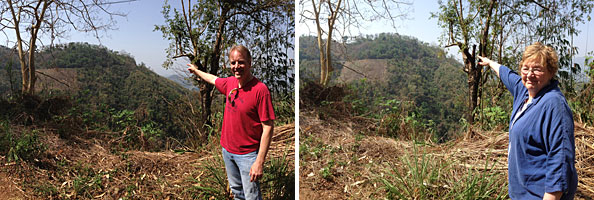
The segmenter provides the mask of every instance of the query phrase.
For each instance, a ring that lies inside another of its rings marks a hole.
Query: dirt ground
[[[409,155],[412,150],[413,143],[409,141],[397,140],[376,135],[374,120],[352,117],[345,114],[341,116],[328,117],[325,111],[316,111],[308,109],[300,111],[300,186],[299,191],[300,199],[382,199],[386,198],[386,192],[380,179],[385,175],[387,169],[394,165],[402,164],[401,157]],[[508,138],[506,132],[477,132],[473,138],[462,138],[442,144],[427,144],[417,151],[422,151],[434,159],[443,160],[453,164],[452,169],[458,169],[449,173],[453,175],[463,177],[460,173],[466,169],[485,169],[486,163],[492,171],[500,172],[501,177],[507,177],[507,150]],[[576,199],[594,199],[594,155],[594,128],[575,123],[575,131],[576,143],[576,167],[578,171],[579,181]]]
[[[144,199],[183,199],[192,197],[186,189],[192,186],[197,186],[202,178],[207,178],[207,173],[203,171],[205,163],[213,163],[218,155],[213,155],[220,147],[218,139],[211,141],[211,145],[198,152],[182,151],[175,152],[170,150],[158,152],[136,151],[114,151],[112,142],[101,135],[106,133],[88,133],[85,138],[74,136],[68,139],[63,139],[47,130],[42,137],[42,141],[47,147],[44,157],[31,163],[19,162],[7,162],[6,157],[0,157],[0,199],[25,199],[54,198],[85,199],[89,198],[102,199],[117,199],[121,198]],[[294,124],[288,124],[283,126],[276,127],[267,160],[285,155],[290,163],[294,163]],[[225,166],[218,166],[223,170]]]

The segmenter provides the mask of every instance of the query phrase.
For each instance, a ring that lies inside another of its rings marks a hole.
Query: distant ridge
[[[42,49],[38,55],[36,60],[38,64],[37,68],[40,73],[36,85],[38,95],[66,95],[81,104],[94,108],[106,107],[117,110],[136,110],[140,108],[147,110],[150,120],[163,124],[163,130],[175,135],[177,127],[170,127],[167,122],[171,117],[167,102],[172,102],[191,91],[172,80],[168,79],[157,74],[143,64],[138,65],[131,55],[110,50],[106,47],[84,43],[68,43],[50,48]],[[0,71],[0,95],[7,95],[10,91],[10,82],[6,71],[3,67]],[[20,70],[12,70],[13,88],[20,92]],[[0,46],[0,63],[5,63],[12,56],[5,54],[11,50]]]

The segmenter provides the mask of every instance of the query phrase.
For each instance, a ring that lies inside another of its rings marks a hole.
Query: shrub
[[[275,124],[277,125],[281,125],[291,123],[295,121],[295,103],[293,98],[287,97],[280,97],[282,98],[277,98],[274,102],[274,109],[276,117]]]
[[[2,125],[4,129],[0,138],[0,142],[2,153],[6,155],[8,161],[23,161],[30,162],[39,157],[44,152],[46,148],[44,144],[40,141],[38,136],[39,132],[36,130],[29,132],[25,132],[20,136],[13,133],[6,121]]]
[[[499,127],[507,127],[507,123],[509,122],[509,115],[504,109],[499,106],[495,105],[496,106],[489,106],[484,108],[482,113],[479,115],[479,119],[478,120],[476,120],[481,122],[481,126],[483,130],[491,130],[496,129]]]

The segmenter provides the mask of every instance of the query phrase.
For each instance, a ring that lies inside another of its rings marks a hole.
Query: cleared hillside
[[[347,61],[344,63],[339,76],[336,81],[348,83],[349,82],[357,81],[363,78],[376,81],[385,80],[389,77],[388,70],[388,64],[389,60],[385,59],[362,59],[364,60]]]
[[[300,109],[300,178],[300,199],[508,199],[507,192],[507,157],[508,131],[476,131],[473,137],[462,137],[443,143],[436,143],[426,140],[401,139],[377,134],[379,120],[367,117],[353,116],[348,114],[352,108],[351,103],[340,100],[341,88],[331,87],[319,92],[321,98],[311,95],[301,103],[310,103]],[[594,128],[575,122],[576,150],[576,166],[579,178],[578,190],[575,199],[594,199],[594,159],[593,155]],[[408,135],[418,134],[408,128]],[[316,105],[316,101],[327,103]]]

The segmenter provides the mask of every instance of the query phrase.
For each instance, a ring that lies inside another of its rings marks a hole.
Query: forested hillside
[[[125,113],[133,113],[138,110],[144,113],[143,122],[139,126],[152,126],[158,133],[159,137],[174,137],[180,139],[185,138],[180,133],[179,127],[169,122],[174,117],[167,101],[172,101],[185,95],[189,95],[189,91],[176,83],[158,75],[150,70],[143,64],[137,65],[135,60],[130,55],[110,50],[105,47],[83,43],[71,43],[43,49],[37,57],[36,61],[39,65],[38,71],[43,74],[39,76],[37,91],[42,95],[67,95],[74,101],[83,106],[79,112],[87,113],[90,121],[98,124],[108,116],[114,115],[118,112]],[[11,76],[7,76],[8,71],[4,70],[0,73],[3,77],[0,82],[0,94],[11,94],[10,85],[12,79],[14,91],[19,91],[20,85],[20,71],[15,70],[11,72]],[[18,62],[14,62],[15,67],[18,67]]]
[[[380,34],[351,38],[341,44],[334,42],[333,55],[334,67],[332,83],[345,85],[351,89],[349,94],[344,98],[352,100],[356,115],[369,115],[375,118],[383,119],[381,131],[389,135],[398,135],[401,130],[393,124],[398,116],[403,116],[415,125],[409,128],[428,130],[433,134],[432,139],[443,141],[459,129],[459,120],[463,117],[465,88],[465,75],[460,68],[461,64],[448,56],[441,48],[427,44],[409,36],[404,36],[396,34],[384,33]],[[311,36],[300,37],[300,73],[302,81],[316,81],[319,76],[319,56],[317,49],[316,38]]]

